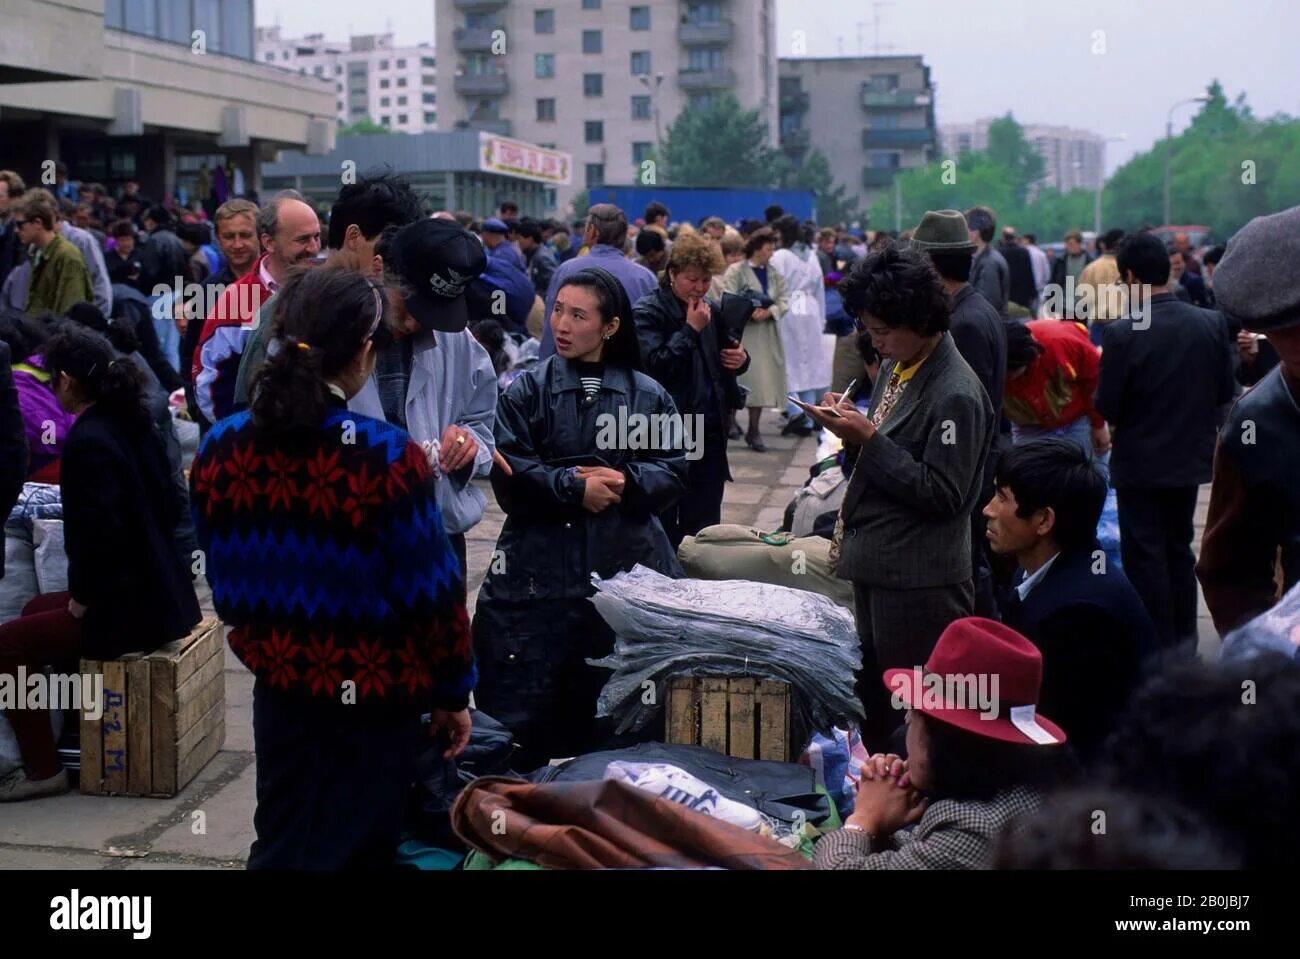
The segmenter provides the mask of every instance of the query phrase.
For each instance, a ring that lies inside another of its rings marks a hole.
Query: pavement
[[[226,730],[224,747],[190,784],[170,799],[68,795],[0,806],[0,869],[152,870],[157,869],[242,869],[254,837],[255,767],[251,726],[253,677],[226,647]],[[734,481],[726,486],[722,521],[771,530],[778,528],[793,490],[807,479],[807,470],[817,457],[815,440],[780,437],[776,415],[768,414],[764,424],[765,454],[754,453],[741,442],[730,443],[729,454]],[[504,518],[485,483],[489,506],[482,522],[466,536],[471,614]],[[1200,622],[1201,654],[1211,654],[1219,642],[1202,601]],[[1208,500],[1208,486],[1202,488],[1196,516],[1196,543],[1199,548]],[[213,615],[209,593],[203,588],[200,597],[207,615]]]

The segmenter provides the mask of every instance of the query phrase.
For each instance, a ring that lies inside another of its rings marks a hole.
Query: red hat
[[[978,735],[1016,744],[1062,745],[1067,736],[1061,728],[1035,711],[1041,688],[1042,658],[1039,649],[1023,635],[997,621],[976,617],[957,619],[944,630],[924,668],[886,670],[882,679],[897,701],[928,716]]]

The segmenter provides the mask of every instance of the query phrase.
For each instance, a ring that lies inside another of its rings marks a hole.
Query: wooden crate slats
[[[668,678],[665,723],[666,740],[671,743],[699,745],[736,757],[791,761],[790,725],[790,688],[785,682],[744,677],[736,678],[676,676]]]

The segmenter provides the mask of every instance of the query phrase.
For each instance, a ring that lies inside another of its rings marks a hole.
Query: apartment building
[[[925,165],[936,158],[937,143],[930,69],[920,55],[779,59],[780,120],[780,147],[798,163],[815,147],[826,156],[835,182],[846,186],[848,195],[858,194],[863,207],[869,207],[879,193],[889,188],[897,171]]]
[[[578,191],[591,186],[638,183],[643,163],[682,110],[703,107],[724,91],[732,91],[744,109],[759,109],[766,120],[771,144],[777,145],[777,67],[774,0],[435,0],[436,46],[454,79],[444,87],[441,128],[489,131],[573,154],[573,184],[556,188],[556,204],[562,211]]]
[[[1104,138],[1098,134],[1062,126],[1039,124],[1022,124],[1024,136],[1044,161],[1044,175],[1034,189],[1054,188],[1064,192],[1080,188],[1096,191],[1102,183],[1104,171]],[[987,149],[989,125],[998,118],[988,117],[969,123],[943,125],[939,130],[945,156],[957,159],[964,153]]]
[[[432,45],[395,46],[392,33],[354,36],[344,43],[326,40],[322,34],[311,34],[301,38],[283,38],[279,26],[257,28],[256,60],[263,63],[329,81],[335,92],[336,116],[342,125],[368,120],[402,133],[428,132],[438,128],[435,54]]]

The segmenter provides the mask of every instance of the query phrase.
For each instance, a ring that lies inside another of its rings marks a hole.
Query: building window
[[[397,59],[396,62],[396,69],[405,69],[407,61],[404,59]]]
[[[901,163],[901,154],[897,151],[873,151],[869,153],[869,162],[871,167],[875,169],[896,169],[900,167]]]
[[[541,98],[536,100],[536,120],[540,122],[552,122],[556,120],[555,104],[556,102],[554,98]]]
[[[651,56],[649,51],[631,51],[631,75],[648,75],[651,71]]]
[[[693,109],[700,110],[707,110],[712,106],[713,96],[710,92],[693,95],[690,102]]]
[[[343,71],[343,67],[340,65],[336,65],[334,72],[336,76],[342,75]]]
[[[633,162],[635,166],[640,167],[642,163],[649,159],[653,148],[653,144],[649,142],[638,141],[632,143],[632,152]]]
[[[424,93],[422,96],[422,102],[426,105],[432,105],[436,104],[436,94],[432,93]]]
[[[535,33],[542,34],[549,34],[554,33],[554,10],[548,9],[540,9],[534,11],[534,27]]]
[[[585,143],[602,143],[604,139],[603,121],[585,121],[584,125]]]
[[[631,97],[631,115],[633,120],[647,120],[651,119],[651,97],[647,95],[635,95]]]
[[[356,117],[365,115],[366,111],[365,107],[361,106],[353,106],[350,111],[352,116]]]
[[[425,125],[436,125],[436,113],[432,112],[425,112],[423,115]]]
[[[397,85],[399,88],[403,88],[407,86],[407,77],[397,77]]]
[[[634,6],[630,8],[630,29],[634,31],[647,31],[651,29],[651,15],[649,6]]]
[[[535,78],[541,79],[548,78],[553,78],[555,75],[555,54],[535,54]]]
[[[343,101],[337,101],[337,110],[340,112],[344,111],[345,106]]]
[[[582,9],[589,10],[597,10],[601,9],[601,0],[582,0]]]
[[[343,88],[343,84],[340,82],[336,82],[335,87],[336,85],[336,91],[342,92]]]
[[[385,126],[391,126],[391,117],[386,115],[381,117],[381,124]]]
[[[602,53],[602,32],[599,30],[584,30],[582,33],[582,50],[584,54],[598,54]]]
[[[723,50],[719,48],[697,48],[690,51],[688,59],[688,66],[690,71],[716,70],[723,68]]]
[[[273,62],[275,58],[274,52],[269,52],[265,54],[264,59],[268,62]]]
[[[434,74],[426,74],[422,76],[421,81],[422,85],[427,86],[432,86],[436,84],[436,79]]]
[[[281,52],[281,57],[282,61],[287,61],[289,58],[289,51],[285,50]]]
[[[601,186],[605,183],[604,163],[590,163],[585,165],[585,173],[586,185],[588,188]]]
[[[408,106],[408,98],[405,96],[401,96],[397,98],[397,106]]]
[[[689,6],[687,16],[690,23],[699,25],[716,24],[721,21],[721,4],[716,2],[710,3],[694,3]]]
[[[380,89],[390,89],[390,80],[386,78],[380,80]]]
[[[352,88],[350,91],[350,95],[353,99],[359,97],[364,98],[368,95],[368,91],[364,88]]]
[[[900,118],[898,112],[889,112],[873,113],[869,115],[869,125],[871,129],[898,129],[900,125]]]
[[[385,71],[389,69],[389,61],[385,59],[379,61],[379,68],[381,71]]]
[[[899,76],[896,74],[882,74],[871,76],[868,83],[868,88],[871,92],[880,93],[894,93],[898,91],[899,85]]]
[[[391,106],[391,97],[381,97],[379,103],[381,108],[387,108]]]
[[[318,65],[313,68],[314,75],[318,77],[323,77],[324,66]]]
[[[421,68],[431,68],[435,67],[435,57],[421,57]]]
[[[397,116],[397,121],[399,125],[408,125],[408,114],[401,114]]]
[[[584,74],[583,79],[584,96],[591,97],[599,97],[603,95],[603,75],[598,73],[592,74]]]

